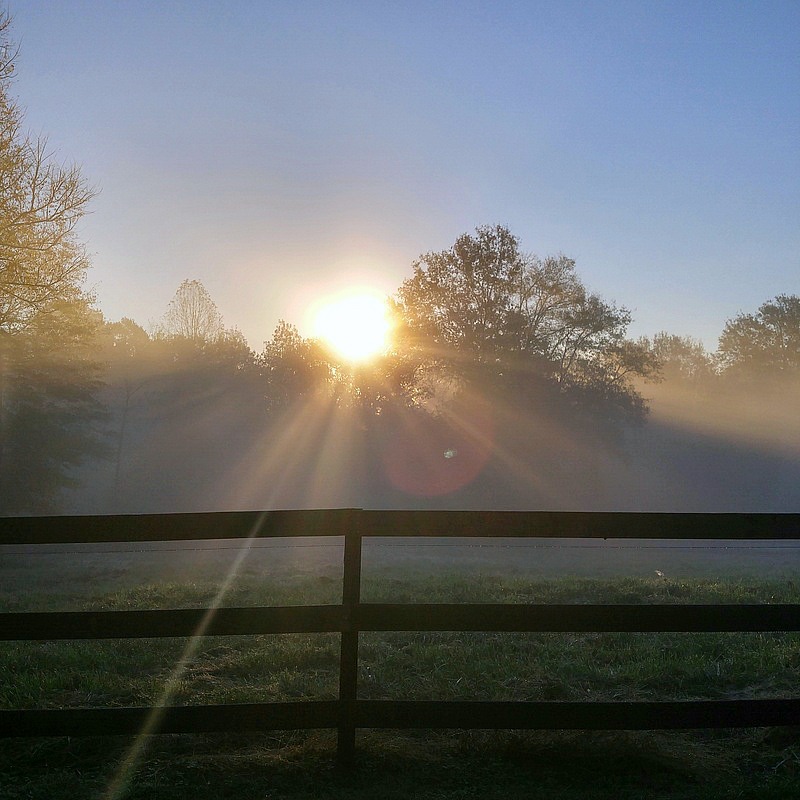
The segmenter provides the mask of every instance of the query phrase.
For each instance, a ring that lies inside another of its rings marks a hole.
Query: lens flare
[[[475,480],[485,467],[495,450],[493,417],[488,404],[478,401],[457,403],[447,414],[434,417],[422,413],[408,417],[404,426],[385,443],[381,453],[385,475],[393,486],[410,495],[421,497],[435,497],[450,494],[467,486]]]

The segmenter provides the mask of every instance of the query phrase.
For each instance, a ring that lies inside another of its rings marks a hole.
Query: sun
[[[321,340],[343,359],[352,363],[363,363],[379,355],[387,349],[391,327],[385,298],[377,292],[362,289],[348,291],[322,302],[315,313],[313,321],[314,336]]]

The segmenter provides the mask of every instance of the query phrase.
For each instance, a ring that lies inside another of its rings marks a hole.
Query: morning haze
[[[408,10],[342,7],[340,14],[247,3],[218,14],[202,3],[139,15],[108,7],[90,16],[80,3],[48,13],[34,2],[4,27],[2,89],[5,159],[2,308],[2,513],[98,513],[328,507],[730,511],[793,511],[798,505],[798,395],[797,154],[788,134],[798,126],[796,57],[783,31],[797,10],[783,4],[699,15],[688,7],[674,12],[695,24],[696,42],[667,14],[569,9],[478,11],[455,24],[440,6]],[[83,167],[63,165],[45,138],[28,132],[49,110],[56,138]],[[67,78],[85,101],[67,111],[51,93]],[[72,48],[61,50],[52,27],[81,25]],[[215,42],[231,59],[201,59],[200,42]],[[470,45],[484,39],[505,44],[492,60]],[[430,33],[444,27],[449,31],[438,49]],[[596,34],[614,29],[614,47]]]
[[[800,415],[800,6],[795,2],[270,2],[115,3],[31,0],[0,12],[0,739],[0,796],[52,798],[418,798],[785,798],[798,794]]]
[[[793,511],[799,502],[800,432],[798,425],[798,296],[785,296],[729,321],[719,351],[708,354],[697,340],[665,334],[636,341],[625,337],[629,313],[585,292],[573,263],[564,257],[542,259],[524,254],[507,228],[489,226],[462,236],[450,250],[423,256],[391,303],[391,342],[385,351],[362,362],[349,362],[322,341],[302,338],[290,323],[281,323],[262,352],[253,354],[235,331],[226,330],[202,284],[184,282],[161,329],[150,335],[130,321],[107,324],[101,335],[105,382],[98,396],[109,414],[103,429],[111,452],[81,467],[82,486],[64,497],[79,512],[152,512],[257,508],[363,507],[687,511]],[[175,303],[202,305],[214,330],[175,333]]]

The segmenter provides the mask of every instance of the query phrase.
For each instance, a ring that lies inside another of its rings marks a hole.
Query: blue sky
[[[700,337],[712,350],[726,319],[782,293],[800,293],[800,7],[797,2],[204,2],[100,2],[12,0],[13,36],[22,46],[15,88],[33,133],[45,133],[62,160],[78,162],[100,192],[80,232],[94,258],[90,282],[108,319],[130,316],[143,325],[159,319],[183,278],[198,278],[207,286],[229,326],[238,326],[257,350],[283,317],[308,333],[305,311],[318,297],[355,281],[392,294],[411,273],[411,261],[422,252],[448,248],[458,235],[482,224],[507,223],[525,249],[543,255],[560,251],[574,258],[587,286],[633,311],[632,335],[666,331]]]

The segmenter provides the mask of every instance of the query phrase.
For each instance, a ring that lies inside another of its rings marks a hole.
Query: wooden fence
[[[130,735],[140,733],[184,733],[332,728],[338,730],[338,758],[345,764],[353,759],[357,728],[552,729],[672,729],[800,725],[800,698],[661,702],[534,702],[358,700],[358,637],[364,631],[646,632],[800,631],[800,604],[658,605],[377,604],[360,601],[362,540],[366,537],[534,537],[626,539],[800,539],[800,514],[706,514],[525,512],[418,512],[341,509],[333,510],[146,515],[0,518],[0,544],[91,543],[323,536],[344,538],[342,604],[321,606],[0,614],[0,640],[57,640],[338,632],[341,636],[339,696],[337,700],[194,706],[36,710],[0,710],[0,737]]]

